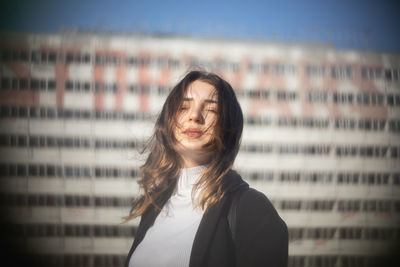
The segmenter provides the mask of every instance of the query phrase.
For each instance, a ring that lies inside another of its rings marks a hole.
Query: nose
[[[198,123],[202,123],[204,119],[203,117],[202,110],[200,108],[194,107],[193,107],[190,112],[189,119],[191,121],[197,122]]]

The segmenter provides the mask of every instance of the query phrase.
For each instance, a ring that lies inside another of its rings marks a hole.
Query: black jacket
[[[286,224],[279,216],[272,204],[262,193],[248,187],[248,186],[235,171],[230,171],[227,178],[235,180],[235,186],[230,190],[228,195],[218,203],[206,210],[203,216],[198,229],[196,233],[191,253],[189,267],[200,267],[213,266],[217,267],[246,266],[263,266],[280,267],[287,266],[288,250],[288,233]],[[138,245],[144,238],[147,230],[152,226],[159,212],[154,209],[150,209],[142,216],[135,239],[128,255],[125,266],[128,266],[130,257]],[[233,240],[227,217],[232,197],[238,190],[244,190],[241,195],[237,203],[235,233],[235,243]]]

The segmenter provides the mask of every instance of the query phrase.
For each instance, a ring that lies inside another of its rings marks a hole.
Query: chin
[[[204,150],[204,145],[206,145],[202,143],[202,144],[185,143],[183,142],[180,147],[181,150],[185,150],[189,152],[198,152],[196,153],[203,152]]]
[[[201,140],[180,140],[178,146],[177,144],[176,148],[178,152],[189,153],[199,153],[206,152],[205,148],[204,147],[207,143],[207,141]]]

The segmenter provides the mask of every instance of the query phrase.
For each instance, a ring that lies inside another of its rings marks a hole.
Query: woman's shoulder
[[[236,176],[236,179],[243,181],[237,184],[238,189],[233,193],[237,195],[238,198],[237,203],[237,212],[239,217],[243,220],[251,222],[257,220],[258,222],[263,221],[269,224],[274,224],[280,228],[287,228],[286,224],[279,215],[272,203],[265,194],[251,187],[242,179],[240,175],[235,172],[232,175]]]
[[[244,235],[249,234],[249,229],[261,238],[265,235],[268,235],[268,239],[275,242],[282,242],[288,239],[288,229],[286,223],[280,216],[271,202],[264,193],[250,187],[243,192],[238,202],[237,211],[238,228],[242,229]]]
[[[242,194],[239,201],[239,209],[241,206],[241,208],[246,210],[247,208],[254,211],[267,212],[271,215],[278,215],[278,214],[275,208],[272,203],[267,197],[265,194],[251,187],[248,187]]]
[[[286,266],[288,255],[288,231],[287,226],[274,207],[272,203],[264,193],[248,186],[241,186],[232,196],[237,197],[236,212],[236,222],[234,239],[236,244],[237,255],[237,266]]]
[[[238,202],[242,205],[260,205],[270,209],[276,210],[275,209],[272,204],[265,194],[249,186],[248,182],[245,182],[240,174],[233,170],[231,170],[228,175],[231,181],[231,185],[230,191],[233,197],[238,196],[240,201]]]

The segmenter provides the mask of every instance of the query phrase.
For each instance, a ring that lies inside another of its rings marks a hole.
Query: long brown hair
[[[203,209],[213,205],[222,199],[231,186],[229,179],[224,179],[231,168],[239,150],[243,126],[243,114],[233,89],[230,84],[216,74],[202,71],[191,71],[172,89],[165,102],[156,122],[154,132],[143,152],[149,152],[147,159],[141,167],[141,177],[138,182],[140,189],[144,192],[133,203],[129,216],[124,217],[126,221],[142,215],[151,207],[158,209],[167,201],[172,194],[177,182],[182,165],[182,159],[173,147],[177,141],[173,133],[176,125],[176,118],[186,92],[192,82],[199,80],[214,86],[218,96],[218,114],[214,132],[210,142],[207,146],[215,150],[213,156],[199,181],[193,188],[192,197],[197,190],[200,190],[198,206]]]

